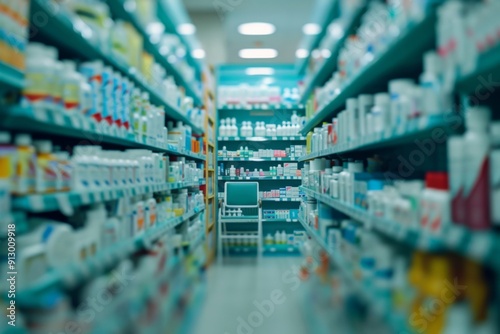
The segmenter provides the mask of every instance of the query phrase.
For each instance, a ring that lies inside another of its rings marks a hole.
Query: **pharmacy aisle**
[[[215,178],[205,168],[214,169],[214,108],[203,108],[201,72],[204,78],[203,92],[214,89],[210,72],[177,50],[186,48],[174,29],[160,34],[161,44],[152,43],[147,27],[149,22],[160,21],[170,9],[164,2],[158,8],[148,1],[61,1],[22,0],[0,2],[0,210],[1,279],[0,302],[4,321],[0,323],[0,333],[159,333],[168,330],[177,333],[188,325],[185,321],[195,310],[190,306],[200,304],[205,289],[204,270],[213,249],[206,249],[206,236],[215,221],[214,196]]]
[[[307,121],[300,133],[308,137],[300,190],[306,194],[299,211],[299,219],[311,239],[301,247],[305,256],[304,275],[319,282],[308,297],[324,305],[314,315],[319,323],[325,310],[348,323],[354,333],[498,333],[500,329],[499,306],[500,236],[498,232],[498,138],[499,132],[498,93],[491,89],[487,95],[481,94],[481,76],[488,74],[490,79],[498,74],[498,37],[482,46],[495,28],[485,23],[494,21],[490,11],[498,7],[498,2],[472,4],[456,1],[428,4],[414,2],[408,7],[400,8],[401,2],[374,2],[357,7],[339,19],[353,35],[339,40],[332,49],[333,57],[318,61],[308,70],[302,90],[302,99],[307,105]],[[384,28],[373,34],[373,22],[379,22]],[[324,321],[323,332],[332,327],[331,321]],[[457,37],[466,32],[468,38]]]
[[[226,228],[222,242],[223,254],[248,256],[260,252],[267,256],[287,255],[299,255],[298,240],[306,235],[298,221],[298,207],[301,195],[299,187],[302,178],[300,173],[302,165],[298,160],[303,156],[305,147],[305,138],[299,134],[300,125],[304,117],[304,106],[298,103],[297,75],[293,66],[280,65],[271,67],[274,71],[272,86],[261,88],[261,78],[247,75],[248,66],[226,65],[218,69],[218,113],[219,119],[218,142],[218,188],[220,201],[225,201],[225,184],[236,182],[241,183],[258,182],[258,197],[262,205],[262,232],[257,240],[244,238],[253,234],[253,223],[244,223],[246,214],[239,208],[230,208],[221,214],[233,218],[238,223],[222,225],[222,229]],[[259,249],[259,238],[264,247]]]

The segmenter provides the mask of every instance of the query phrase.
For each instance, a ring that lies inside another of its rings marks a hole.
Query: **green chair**
[[[226,182],[225,185],[224,197],[219,206],[218,233],[218,251],[219,263],[222,263],[223,249],[223,239],[257,239],[257,255],[260,260],[263,251],[262,222],[262,203],[259,197],[259,182]],[[256,223],[256,229],[244,236],[234,236],[234,233],[227,231],[227,224],[239,224],[249,224]]]

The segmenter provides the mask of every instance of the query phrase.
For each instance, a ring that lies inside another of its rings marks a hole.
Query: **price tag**
[[[41,108],[36,108],[34,109],[34,113],[35,119],[36,119],[43,122],[48,122],[49,120],[49,116],[47,111]]]
[[[283,158],[279,157],[278,156],[277,161],[281,161],[282,159]]]
[[[277,140],[278,138],[274,136],[270,138],[273,140]]]
[[[471,242],[469,246],[469,250],[472,257],[479,260],[483,260],[487,257],[489,252],[492,247],[493,239],[489,233],[474,234]]]
[[[80,197],[82,204],[87,205],[85,204],[89,204],[91,203],[90,194],[88,192],[84,192],[80,194]]]
[[[76,129],[80,129],[81,127],[81,117],[80,119],[79,115],[73,115],[73,117],[69,117],[70,119],[71,127],[75,128]]]
[[[70,202],[68,194],[63,193],[61,194],[56,194],[55,196],[58,203],[58,206],[60,210],[63,214],[67,216],[71,216],[75,213],[73,207]]]
[[[54,120],[55,124],[62,126],[66,125],[65,124],[64,120],[64,116],[59,112],[54,112]]]
[[[286,137],[283,137],[283,140],[288,140],[288,137],[284,136]]]
[[[41,211],[45,209],[45,206],[44,197],[39,195],[34,195],[29,197],[29,203],[31,207],[35,211]]]
[[[90,131],[91,127],[89,119],[84,118],[82,121],[82,126],[83,130],[88,131]],[[98,132],[97,129],[96,132]]]
[[[225,141],[228,141],[229,139],[229,137],[223,137],[224,142]]]
[[[462,243],[462,241],[466,231],[462,228],[454,227],[455,228],[450,228],[446,230],[445,237],[445,241],[448,246],[449,247],[453,249],[459,247]]]

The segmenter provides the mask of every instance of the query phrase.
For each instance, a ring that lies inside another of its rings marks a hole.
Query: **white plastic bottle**
[[[65,112],[69,114],[74,116],[75,114],[79,113],[81,105],[80,100],[82,96],[81,90],[83,78],[76,70],[76,63],[73,61],[67,60],[63,62],[64,69],[62,73],[62,78],[60,79],[62,84],[62,100]]]
[[[276,231],[274,237],[274,244],[278,245],[279,243],[280,245],[281,237],[281,233],[278,231]]]
[[[373,133],[380,133],[386,130],[389,130],[393,128],[391,124],[390,99],[389,94],[385,93],[379,93],[375,94],[374,101],[374,105],[371,111],[373,118]]]
[[[346,201],[349,205],[354,206],[354,178],[356,173],[362,173],[363,171],[363,162],[359,160],[349,164],[348,169],[349,167],[349,176],[346,180],[346,185],[345,183],[346,191],[345,190],[346,197]]]
[[[430,51],[424,54],[424,71],[421,75],[419,81],[423,91],[422,102],[423,112],[426,116],[439,114],[444,112],[445,105],[444,104],[444,94],[442,84],[442,71],[443,65],[441,59],[437,53],[433,51]]]
[[[297,111],[295,110],[293,110],[291,118],[291,124],[295,126],[295,125],[299,125],[299,118],[297,114]]]
[[[463,190],[464,192],[464,184],[465,172],[464,166],[465,162],[464,157],[464,140],[462,136],[453,136],[448,139],[447,145],[449,173],[450,192],[451,200],[451,218],[454,223],[461,224],[465,224],[465,204]]]
[[[476,230],[489,229],[491,225],[489,190],[490,175],[489,164],[489,159],[491,140],[488,131],[491,118],[491,110],[486,107],[478,106],[468,109],[466,115],[466,124],[467,130],[464,137],[464,154],[465,162],[464,195],[466,206],[466,225],[470,228]]]
[[[238,128],[236,124],[236,119],[234,118],[232,118],[231,123],[231,128],[230,126],[231,132],[231,136],[236,137],[238,136]]]
[[[282,164],[278,164],[277,169],[277,176],[282,177],[284,174],[284,168],[280,165]]]
[[[342,171],[339,175],[339,179],[338,183],[339,189],[339,200],[343,202],[346,202],[348,197],[347,194],[347,180],[348,180],[350,176],[350,172],[348,171],[353,167],[349,168],[349,166],[354,163],[352,162],[346,162],[348,163],[344,163],[344,167]]]
[[[236,175],[235,169],[234,165],[231,165],[230,170],[230,175],[231,177],[235,177]]]
[[[227,129],[226,122],[223,118],[221,121],[221,123],[219,129],[220,136],[225,137],[227,136]]]

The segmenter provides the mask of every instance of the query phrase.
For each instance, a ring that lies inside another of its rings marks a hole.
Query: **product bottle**
[[[230,175],[228,176],[234,177],[236,176],[235,169],[234,165],[231,165],[230,170]]]
[[[500,226],[500,205],[497,204],[500,203],[500,122],[493,122],[490,127],[491,136],[492,144],[492,149],[490,159],[490,184],[491,190],[490,195],[491,215],[492,223],[496,226]]]
[[[227,130],[226,123],[224,119],[222,119],[221,122],[219,129],[219,132],[220,136],[224,137],[227,136]]]
[[[15,163],[16,165],[14,179],[15,186],[13,190],[15,194],[22,195],[29,193],[34,192],[35,188],[35,150],[31,142],[31,136],[24,134],[20,134],[15,137],[16,152]]]
[[[450,208],[450,198],[448,182],[448,176],[446,173],[438,172],[428,172],[426,176],[426,187],[422,194],[422,198],[425,202],[422,206],[422,227],[434,233],[441,233],[444,227],[450,224],[451,219]]]
[[[466,206],[466,224],[469,228],[477,230],[486,229],[490,228],[491,224],[489,191],[490,187],[489,184],[490,180],[489,159],[491,140],[488,133],[491,116],[491,111],[486,107],[477,106],[469,109],[466,114],[467,128],[464,138],[464,156],[465,160],[464,195]]]
[[[34,144],[36,148],[37,152],[36,167],[35,172],[36,176],[35,187],[37,193],[53,192],[56,190],[57,172],[57,161],[55,157],[52,153],[52,143],[49,141],[42,140],[44,141],[35,141]]]
[[[293,110],[293,113],[291,117],[291,124],[295,126],[295,125],[299,125],[299,118],[297,114],[297,111],[295,110]]]
[[[149,209],[149,224],[148,228],[153,227],[156,225],[157,221],[157,204],[155,199],[151,197],[151,198],[148,199],[147,204],[147,205]]]
[[[391,119],[390,104],[390,98],[389,94],[385,93],[379,93],[375,95],[374,107],[370,110],[373,116],[373,126],[372,128],[374,133],[380,133],[388,129],[392,129]],[[367,128],[370,125],[366,124]]]
[[[454,223],[459,224],[464,224],[466,219],[465,214],[466,216],[465,200],[463,192],[464,190],[464,181],[465,175],[464,162],[465,164],[464,155],[464,141],[462,136],[453,136],[448,139],[448,163],[450,174],[450,185],[451,207],[451,218]]]
[[[15,160],[16,154],[16,147],[11,144],[11,135],[7,132],[0,132],[0,170],[2,170],[3,178],[1,179],[7,182],[7,193],[15,189],[14,176],[16,164]]]
[[[430,51],[424,54],[424,71],[420,77],[420,85],[423,89],[422,103],[423,111],[426,116],[439,114],[445,112],[444,98],[444,94],[442,86],[442,72],[443,64],[441,63],[441,59],[437,53],[433,51]]]
[[[287,242],[287,235],[285,231],[283,230],[281,233],[280,239],[280,243],[282,244],[286,244]]]
[[[280,165],[282,164],[278,164],[277,169],[277,176],[282,177],[284,173],[284,170],[282,166]]]

